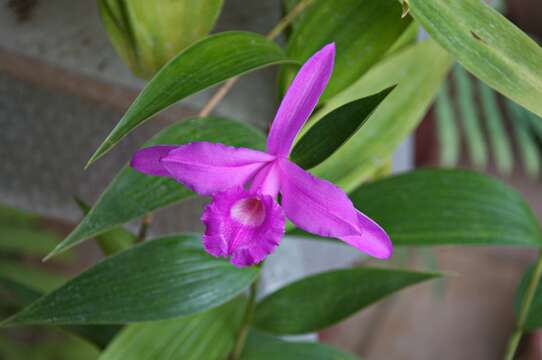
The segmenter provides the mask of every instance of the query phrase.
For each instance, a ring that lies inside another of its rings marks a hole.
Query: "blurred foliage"
[[[148,80],[166,63],[185,48],[210,32],[219,16],[223,0],[162,0],[158,1],[138,0],[98,0],[98,4],[103,23],[113,45],[120,56],[127,64],[134,74]]]

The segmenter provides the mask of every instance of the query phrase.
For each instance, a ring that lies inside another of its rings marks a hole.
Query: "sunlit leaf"
[[[410,13],[427,31],[434,39],[456,57],[465,68],[492,87],[542,117],[542,49],[535,42],[503,16],[481,0],[409,0]]]

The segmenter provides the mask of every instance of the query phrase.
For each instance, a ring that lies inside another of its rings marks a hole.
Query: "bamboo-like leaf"
[[[162,321],[128,325],[115,339],[99,358],[99,360],[146,360],[150,359],[217,360],[225,359],[232,348],[239,329],[244,308],[246,302],[236,299],[229,303],[217,308],[190,316]]]
[[[490,86],[542,117],[542,49],[535,42],[503,16],[489,6],[485,1],[475,0],[409,0],[410,13],[428,32],[436,41],[454,55],[464,67]]]
[[[322,273],[304,278],[284,287],[262,299],[257,305],[255,315],[254,324],[257,328],[277,334],[300,334],[316,331],[332,325],[360,310],[405,287],[440,276],[435,273],[424,273],[401,270],[370,268],[362,268],[346,269]]]
[[[353,136],[338,150],[325,161],[310,171],[315,175],[332,181],[347,191],[351,191],[388,160],[398,145],[409,135],[422,119],[426,112],[450,67],[451,59],[449,55],[431,40],[427,40],[394,54],[373,68],[357,82],[345,91],[328,101],[311,121],[315,123],[327,113],[346,103],[377,92],[397,83],[397,88],[387,97],[357,133]]]
[[[480,122],[472,88],[472,82],[467,73],[461,66],[455,66],[453,72],[453,76],[458,102],[459,111],[464,127],[464,133],[469,151],[470,158],[473,164],[479,168],[484,168],[487,164],[487,148]]]
[[[72,279],[62,286],[52,292],[47,294],[3,322],[3,326],[42,324],[62,325],[67,324],[116,324],[168,319],[193,314],[225,303],[237,295],[251,284],[257,275],[258,269],[254,267],[250,268],[238,269],[225,260],[214,258],[205,252],[201,245],[200,235],[174,235],[148,241],[110,257]]]
[[[333,96],[353,83],[374,64],[379,61],[400,36],[410,23],[410,18],[401,19],[401,5],[395,0],[317,0],[305,11],[302,18],[297,22],[295,30],[289,40],[287,51],[288,55],[301,63],[307,60],[310,56],[327,43],[335,42],[337,49],[333,74],[331,79],[321,99],[323,101]],[[281,91],[284,92],[296,73],[295,68],[290,66],[284,66],[280,75]]]
[[[440,145],[440,165],[447,167],[454,167],[457,163],[460,151],[457,125],[451,100],[449,96],[448,89],[449,82],[445,81],[437,95],[435,105],[438,137]]]
[[[406,245],[419,246],[444,245],[497,245],[542,246],[542,235],[537,219],[522,196],[512,188],[490,177],[471,171],[427,169],[396,176],[363,185],[350,195],[356,207],[376,221],[387,231],[396,246]]]
[[[354,101],[342,106],[327,114],[306,132],[295,145],[291,154],[291,159],[303,168],[308,169],[313,167],[319,164],[331,155],[358,130],[374,111],[393,89],[395,87],[391,87],[376,94],[360,99]]]
[[[54,256],[81,242],[110,230],[131,220],[136,219],[151,211],[171,205],[194,196],[192,191],[173,180],[168,178],[145,175],[125,166],[113,180],[100,197],[88,214],[74,230],[49,254],[47,258]],[[263,149],[265,142],[263,134],[251,126],[236,121],[215,117],[193,118],[174,124],[160,132],[144,145],[148,146],[158,144],[182,144],[197,141],[205,141],[249,148]]]
[[[105,154],[130,132],[154,115],[186,97],[238,75],[266,66],[287,62],[287,57],[275,43],[258,34],[245,32],[225,32],[209,36],[197,42],[186,49],[166,65],[150,80],[119,122],[92,156],[87,166]]]
[[[508,135],[504,129],[502,115],[498,104],[496,95],[494,91],[481,81],[478,81],[481,104],[485,115],[485,122],[487,126],[490,143],[493,150],[497,168],[501,174],[509,175],[513,169],[513,155]]]

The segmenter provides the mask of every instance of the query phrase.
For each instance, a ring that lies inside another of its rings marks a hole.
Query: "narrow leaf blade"
[[[187,48],[167,64],[150,80],[119,122],[92,156],[87,166],[102,156],[125,136],[152,116],[186,97],[238,75],[269,65],[287,62],[287,58],[278,45],[262,36],[254,33],[242,32],[225,32],[208,36]]]
[[[350,196],[356,207],[376,221],[387,231],[396,246],[407,245],[417,246],[446,245],[499,245],[542,246],[542,235],[536,218],[521,195],[512,188],[493,178],[474,172],[469,171],[434,169],[414,171],[363,185],[353,192]]]
[[[146,175],[125,166],[113,180],[84,219],[46,258],[49,258],[68,249],[77,244],[157,209],[162,208],[189,198],[195,195],[192,191],[171,179]],[[159,144],[182,144],[197,141],[205,141],[249,148],[264,149],[265,139],[262,133],[247,124],[223,118],[213,117],[188,119],[170,126],[148,141],[144,146]]]
[[[160,359],[193,359],[220,360],[225,359],[232,348],[239,329],[245,303],[238,298],[229,303],[211,310],[186,317],[160,321],[129,325],[122,331],[102,354],[98,360],[120,360],[129,359],[133,360]]]
[[[304,62],[314,53],[326,44],[332,42],[336,42],[337,52],[333,75],[321,99],[325,101],[353,83],[373,65],[378,62],[401,35],[411,22],[410,18],[401,19],[401,5],[395,0],[316,0],[311,6],[304,11],[303,16],[296,24],[294,32],[289,40],[287,52],[289,56],[300,62]],[[280,75],[281,91],[284,92],[295,75],[295,69],[290,66],[284,66]]]
[[[313,126],[309,128],[296,144],[291,154],[291,159],[305,169],[309,169],[319,164],[330,156],[359,129],[375,110],[395,87],[390,87],[376,94],[353,101],[338,108],[327,114]]]
[[[193,314],[222,304],[233,298],[252,283],[259,271],[255,268],[237,269],[224,260],[213,258],[202,249],[200,235],[174,235],[143,243],[104,260],[52,292],[44,296],[1,324],[10,326],[36,324],[113,324],[160,320]]]
[[[276,334],[300,334],[316,331],[332,325],[375,302],[405,287],[437,277],[438,274],[389,269],[367,268],[363,267],[322,273],[302,279],[284,287],[266,297],[259,302],[256,308],[254,327]]]

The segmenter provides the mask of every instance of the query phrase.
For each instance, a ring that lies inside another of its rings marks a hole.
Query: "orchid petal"
[[[271,154],[279,156],[287,157],[291,149],[294,139],[301,128],[314,109],[330,78],[333,68],[335,49],[335,44],[331,43],[324,47],[310,58],[301,68],[289,88],[280,105],[272,125],[267,141],[267,151]]]
[[[234,187],[241,186],[248,181],[268,162],[274,160],[274,156],[255,150],[243,148],[236,148],[220,144],[215,144],[204,142],[196,142],[189,144],[175,147],[164,154],[158,147],[154,147],[141,150],[134,156],[134,165],[145,164],[151,165],[133,167],[137,170],[151,174],[161,173],[155,162],[159,162],[167,173],[160,175],[172,177],[199,194],[208,195]]]
[[[275,199],[278,194],[279,190],[280,175],[278,167],[276,162],[271,162],[259,171],[252,182],[251,187],[251,191],[258,191],[263,194],[271,196]]]
[[[332,183],[313,176],[289,160],[283,159],[279,161],[280,175],[280,191],[282,195],[282,205],[286,215],[295,225],[304,230],[321,236],[337,238],[344,241],[361,251],[377,258],[390,258],[392,251],[392,244],[386,232],[373,221],[358,211],[344,192]]]
[[[163,145],[159,145],[140,149],[134,154],[130,163],[131,167],[140,172],[148,175],[157,176],[170,176],[169,172],[163,166],[160,161],[164,157],[168,155],[171,150],[177,148],[177,146]]]
[[[231,263],[238,267],[250,266],[259,263],[275,250],[279,244],[284,232],[285,217],[281,208],[271,196],[246,191],[241,188],[235,188],[227,191],[215,194],[212,201],[206,208],[202,216],[202,220],[206,228],[203,239],[203,243],[207,252],[216,257],[231,257]]]

